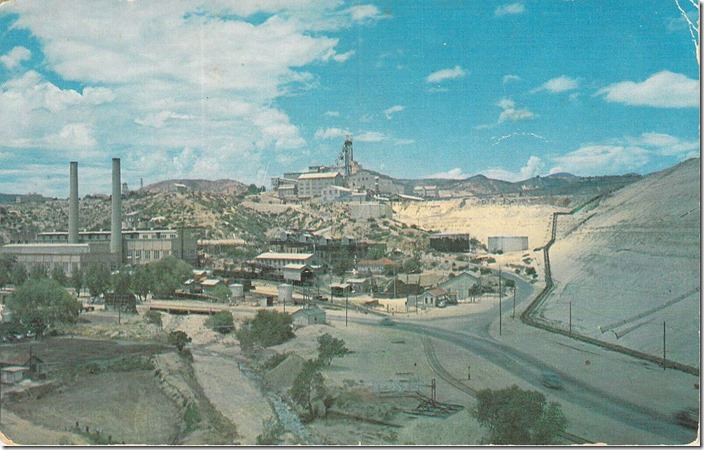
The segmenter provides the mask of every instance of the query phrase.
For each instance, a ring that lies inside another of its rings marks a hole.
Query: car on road
[[[559,377],[555,372],[551,371],[543,371],[541,381],[543,385],[551,389],[563,389],[563,385]]]

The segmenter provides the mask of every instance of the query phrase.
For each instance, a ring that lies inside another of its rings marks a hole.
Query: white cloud
[[[31,58],[31,51],[26,48],[21,46],[18,46],[13,48],[10,52],[5,55],[0,56],[0,62],[4,65],[9,69],[13,69],[22,63],[22,62],[27,61]]]
[[[377,20],[383,17],[379,10],[376,6],[367,4],[369,5],[358,5],[350,7],[346,10],[354,21],[362,21]]]
[[[499,124],[504,122],[508,120],[511,121],[528,120],[536,117],[536,114],[526,108],[517,108],[515,102],[509,99],[502,99],[496,105],[503,109],[498,119]]]
[[[499,17],[509,15],[513,15],[522,14],[525,10],[525,6],[520,2],[515,2],[517,3],[508,4],[495,8],[495,16]]]
[[[690,155],[694,152],[699,152],[699,143],[697,140],[687,141],[681,139],[664,133],[647,132],[636,138],[626,138],[625,141],[632,145],[640,146],[648,148],[658,155],[663,156],[679,156]]]
[[[323,114],[327,117],[338,117],[340,116],[340,112],[338,111],[327,111]]]
[[[513,182],[525,180],[542,174],[545,168],[544,162],[538,156],[530,156],[528,160],[524,166],[516,172],[512,172],[501,168],[490,168],[480,172],[484,175],[489,178]]]
[[[576,150],[561,156],[550,158],[555,165],[549,173],[568,172],[581,176],[619,174],[637,170],[649,163],[652,159],[659,157],[674,158],[681,160],[699,156],[699,142],[695,140],[688,141],[668,134],[653,132],[646,132],[637,137],[629,136],[609,140],[603,143],[590,143],[582,146]]]
[[[345,130],[338,128],[329,128],[324,130],[322,129],[318,129],[313,136],[317,139],[332,139],[343,138],[351,134],[349,130]]]
[[[28,30],[40,43],[45,62],[43,68],[76,85],[86,86],[82,91],[58,87],[32,71],[19,74],[0,86],[0,146],[46,146],[50,142],[66,144],[73,139],[75,148],[117,148],[127,167],[131,163],[147,177],[164,177],[175,153],[190,149],[179,160],[191,158],[178,175],[252,179],[266,151],[286,152],[306,145],[297,124],[292,121],[286,111],[275,106],[281,96],[316,87],[317,79],[305,69],[311,65],[350,61],[355,51],[338,51],[338,31],[385,18],[376,6],[361,4],[349,8],[340,2],[262,0],[255,2],[200,0],[170,4],[168,8],[157,2],[107,2],[96,8],[90,0],[76,0],[70,8],[53,8],[49,18],[46,8],[34,2],[12,2],[2,6],[18,16],[13,27]],[[27,52],[15,50],[2,57],[2,64],[11,65],[27,58]],[[316,132],[316,138],[330,138],[333,130]],[[339,112],[330,111],[327,117],[339,117]],[[120,33],[103,33],[107,29],[119,29]],[[380,136],[368,134],[370,140]],[[278,153],[267,160],[275,161]]]
[[[149,114],[143,119],[135,119],[135,123],[145,126],[156,128],[162,128],[168,119],[185,120],[192,119],[192,116],[187,115],[183,114],[178,114],[174,112],[170,111],[162,111],[155,114]]]
[[[467,178],[471,175],[465,173],[459,168],[454,168],[444,172],[439,172],[428,175],[422,178],[429,179],[454,179],[458,180]]]
[[[504,84],[508,84],[513,82],[517,82],[522,80],[520,76],[509,74],[503,77],[502,82]]]
[[[405,110],[405,107],[400,105],[396,105],[384,110],[385,117],[390,120],[395,113]]]
[[[647,106],[661,108],[694,108],[699,106],[699,82],[684,75],[675,73],[666,70],[654,74],[642,82],[625,81],[613,84],[598,91],[596,95],[603,95],[607,101],[634,106]]]
[[[354,136],[354,140],[362,142],[379,142],[387,140],[387,136],[380,132],[376,132],[370,131],[372,132],[365,132]]]
[[[569,91],[577,89],[579,86],[579,81],[576,79],[564,75],[559,77],[552,79],[546,82],[542,85],[535,89],[530,92],[535,93],[544,90],[548,91],[552,93],[560,93]]]
[[[415,143],[416,141],[413,139],[397,139],[394,141],[394,145],[397,146],[410,145]]]
[[[638,146],[614,145],[585,145],[576,150],[565,155],[552,158],[556,166],[551,169],[550,173],[566,172],[582,176],[619,174],[636,170],[649,162],[650,158],[647,150]]]
[[[432,73],[426,77],[426,83],[440,83],[446,80],[461,78],[467,75],[466,71],[461,67],[461,66],[457,65],[453,68],[447,69],[443,69]]]

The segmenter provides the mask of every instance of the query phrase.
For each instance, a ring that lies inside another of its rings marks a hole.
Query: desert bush
[[[559,434],[565,430],[567,421],[558,402],[548,402],[541,392],[523,390],[514,385],[509,388],[498,390],[484,389],[478,392],[477,396],[478,402],[474,415],[479,422],[489,428],[489,434],[484,438],[485,444],[508,445],[554,445]]]
[[[234,323],[232,314],[228,311],[222,311],[224,312],[217,313],[211,316],[205,321],[205,325],[215,331],[222,334],[228,334],[234,330]]]
[[[256,315],[253,319],[247,320],[236,331],[236,336],[240,343],[243,349],[250,350],[256,346],[267,347],[280,344],[294,337],[292,326],[293,319],[290,314],[276,311],[258,310]]]
[[[191,337],[189,337],[184,331],[178,330],[176,331],[172,331],[168,336],[168,342],[171,344],[176,346],[179,352],[183,351],[186,345],[192,341]]]
[[[325,333],[317,338],[318,346],[318,353],[317,364],[329,366],[334,357],[341,357],[351,352],[345,345],[344,341],[341,339],[332,337],[329,333]]]

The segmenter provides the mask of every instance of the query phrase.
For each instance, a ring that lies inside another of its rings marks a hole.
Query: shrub
[[[180,352],[184,349],[186,345],[192,341],[191,337],[190,337],[183,331],[177,330],[179,331],[172,331],[168,336],[168,342],[171,344],[176,346],[179,352]]]
[[[547,402],[545,397],[542,393],[535,391],[525,391],[514,385],[509,388],[494,391],[490,389],[483,389],[477,393],[478,404],[474,415],[480,423],[489,428],[489,433],[485,440],[487,444],[508,445],[549,445],[556,444],[556,437],[566,429],[567,421],[558,402]]]
[[[280,421],[275,418],[271,417],[263,421],[263,432],[256,437],[256,445],[271,446],[280,444],[282,436],[284,432],[284,428],[280,422]]]
[[[268,347],[280,344],[296,336],[292,330],[292,324],[293,320],[290,314],[276,311],[258,310],[256,316],[252,319],[246,320],[238,330],[236,330],[236,335],[243,349],[250,350],[256,345],[263,347]]]
[[[302,410],[301,419],[305,421],[309,421],[314,419],[319,415],[324,415],[325,412],[319,409],[325,408],[325,401],[326,391],[322,374],[320,373],[318,363],[313,360],[307,360],[304,364],[302,370],[294,380],[293,384],[289,391],[292,399]]]
[[[325,365],[329,366],[334,357],[341,357],[351,352],[345,345],[344,341],[341,339],[332,337],[328,332],[318,337],[318,354],[317,363],[321,365]]]
[[[213,330],[218,332],[222,334],[228,334],[234,330],[234,323],[232,314],[228,311],[222,311],[224,312],[217,313],[211,316],[205,321],[205,325]]]

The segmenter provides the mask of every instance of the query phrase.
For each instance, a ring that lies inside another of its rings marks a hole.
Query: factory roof
[[[299,176],[298,178],[299,180],[304,179],[317,179],[334,178],[342,175],[338,172],[316,172],[312,173],[305,173]]]
[[[269,252],[265,252],[256,257],[256,259],[279,259],[283,260],[304,261],[314,256],[313,254],[307,253],[289,253]]]

